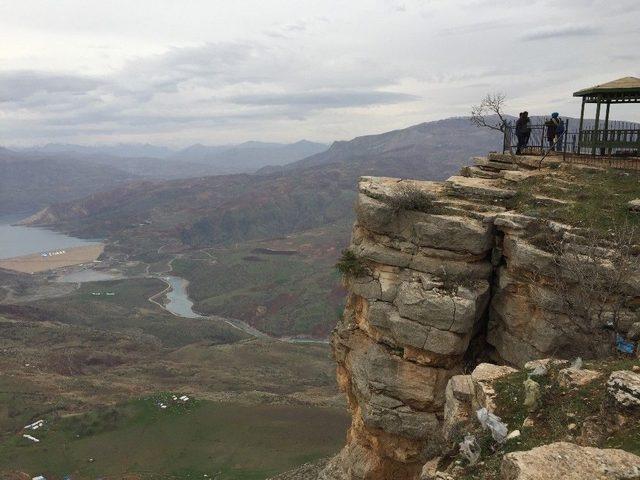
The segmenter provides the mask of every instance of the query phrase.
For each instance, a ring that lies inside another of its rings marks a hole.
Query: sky
[[[571,116],[579,116],[580,100],[571,96],[574,91],[625,76],[640,76],[640,0],[233,0],[0,0],[0,146],[42,145],[49,142],[90,144],[151,143],[180,148],[194,143],[225,144],[253,140],[288,142],[304,139],[327,142],[383,132],[445,117],[469,115],[470,107],[491,91],[506,93],[508,113],[544,114],[554,111]],[[612,118],[640,121],[640,106],[626,105],[612,108]]]

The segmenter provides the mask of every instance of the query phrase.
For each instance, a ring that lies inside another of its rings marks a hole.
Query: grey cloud
[[[597,35],[600,32],[598,28],[591,26],[569,25],[564,25],[560,26],[542,27],[530,31],[521,36],[520,39],[526,41],[532,41],[571,37],[580,37]]]
[[[34,95],[43,93],[48,94],[69,94],[76,95],[85,94],[94,90],[103,83],[101,80],[93,78],[73,75],[50,74],[45,72],[29,71],[13,71],[0,73],[0,102],[20,102],[25,100]]]
[[[233,103],[244,105],[265,106],[303,106],[329,108],[341,108],[348,107],[393,104],[418,100],[417,96],[402,93],[379,91],[332,91],[328,92],[316,92],[284,94],[260,94],[235,96],[229,99]]]

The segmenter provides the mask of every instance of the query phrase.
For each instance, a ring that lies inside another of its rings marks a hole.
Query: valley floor
[[[49,480],[72,474],[74,479],[129,475],[133,478],[190,478],[249,479],[265,478],[305,462],[335,453],[344,441],[348,420],[342,396],[337,393],[329,347],[322,343],[292,343],[270,338],[256,338],[215,318],[180,318],[147,300],[166,287],[158,278],[126,278],[75,285],[49,281],[43,276],[25,276],[4,272],[3,284],[10,285],[0,303],[0,372],[0,439],[0,472],[23,471],[33,476],[45,473]],[[158,402],[170,393],[189,396],[189,407],[159,409]],[[24,430],[25,426],[43,418],[47,427],[35,432]],[[51,286],[48,298],[37,295]],[[41,440],[37,443],[21,435],[28,434]],[[131,265],[128,273],[141,268]]]

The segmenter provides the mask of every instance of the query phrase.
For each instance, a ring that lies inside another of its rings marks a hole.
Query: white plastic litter
[[[37,477],[33,477],[32,480],[45,480],[47,479],[43,476],[35,476]]]
[[[35,443],[39,443],[40,441],[40,440],[32,436],[27,434],[23,434],[23,437],[34,442]]]
[[[583,365],[583,361],[582,361],[581,357],[577,357],[572,363],[570,367],[571,369],[578,370],[582,369]]]
[[[514,430],[507,435],[506,439],[509,440],[511,440],[520,437],[521,434],[520,430]]]
[[[184,402],[188,401],[189,399],[189,397],[185,395],[182,396],[178,398],[180,399],[180,400]]]
[[[481,453],[481,448],[477,441],[475,436],[471,434],[466,434],[463,441],[459,443],[460,451],[463,457],[467,459],[470,465],[474,465],[479,460]]]
[[[483,407],[476,412],[476,415],[483,428],[491,430],[492,438],[499,443],[504,443],[508,434],[507,424],[502,422],[500,418]]]
[[[543,365],[537,365],[534,370],[529,373],[529,376],[535,377],[544,376],[547,374],[547,368]]]
[[[32,430],[36,430],[44,426],[44,420],[40,419],[42,420],[38,420],[24,427],[25,430],[31,429]]]

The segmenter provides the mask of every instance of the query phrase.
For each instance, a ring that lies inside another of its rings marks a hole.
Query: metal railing
[[[534,124],[530,126],[530,133],[524,145],[519,149],[522,155],[546,156],[553,152],[564,155],[591,155],[628,156],[640,156],[640,126],[629,124],[624,124],[624,128],[595,129],[592,124],[587,128],[583,128],[582,132],[575,130],[571,131],[569,120],[564,120],[564,133],[560,136],[555,136],[551,142],[547,137],[547,126],[543,123]],[[515,154],[519,145],[514,123],[508,122],[503,125],[504,138],[503,143],[503,154],[508,152]]]
[[[566,139],[569,126],[569,121],[564,119],[563,123],[565,132],[561,137],[555,136],[550,142],[547,138],[547,126],[543,123],[530,125],[529,132],[524,140],[524,144],[520,146],[520,153],[524,155],[545,155],[551,150],[561,151],[564,152],[567,147],[565,140]],[[519,140],[515,130],[515,123],[508,122],[503,125],[504,140],[503,141],[503,153],[509,152],[514,154],[518,151]]]

